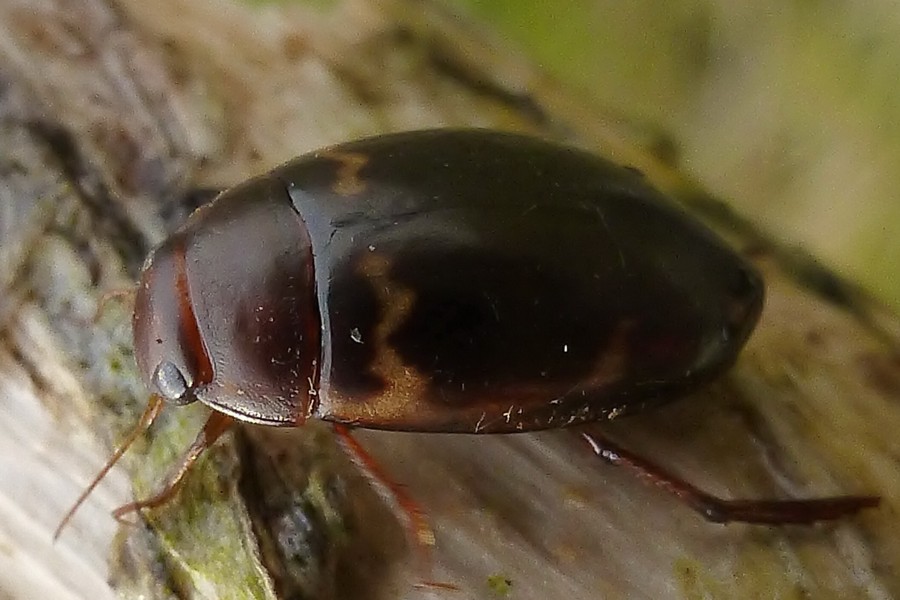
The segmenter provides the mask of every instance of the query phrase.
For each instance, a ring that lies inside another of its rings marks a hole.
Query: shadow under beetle
[[[706,228],[676,208],[636,172],[575,149],[524,136],[485,130],[428,130],[375,137],[318,150],[228,190],[200,209],[145,260],[136,296],[132,330],[138,368],[153,393],[140,422],[59,525],[57,536],[86,496],[168,401],[179,406],[199,400],[214,410],[176,472],[156,496],[117,508],[116,516],[162,504],[172,497],[190,466],[234,421],[297,428],[311,417],[329,421],[353,459],[404,510],[410,534],[420,547],[434,543],[431,531],[414,502],[386,477],[349,433],[351,427],[425,432],[508,433],[563,427],[643,410],[713,379],[732,365],[759,318],[764,295],[762,279],[755,269]],[[709,520],[778,524],[835,519],[878,504],[876,497],[853,496],[787,501],[728,501],[709,496],[596,433],[580,434],[600,458],[628,467],[680,497]]]

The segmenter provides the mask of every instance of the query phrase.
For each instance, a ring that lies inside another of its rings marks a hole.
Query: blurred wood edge
[[[10,0],[0,7],[0,392],[0,476],[0,597],[98,598],[119,596],[166,598],[391,598],[437,595],[458,598],[734,597],[802,595],[819,598],[899,596],[897,522],[900,371],[900,321],[870,298],[792,249],[780,248],[680,174],[665,135],[591,107],[446,4],[408,0],[342,0],[320,9],[290,3],[258,6],[219,1]],[[639,168],[754,257],[767,276],[769,299],[762,323],[735,370],[720,383],[653,414],[608,425],[617,438],[724,496],[802,496],[864,492],[883,494],[883,507],[845,522],[811,529],[722,528],[705,523],[664,495],[594,461],[567,432],[497,438],[362,433],[360,437],[424,506],[437,529],[436,577],[462,587],[454,593],[415,590],[415,561],[393,516],[337,452],[325,427],[293,432],[243,428],[221,442],[192,474],[178,501],[117,532],[108,510],[152,488],[201,426],[204,407],[171,410],[87,503],[56,546],[49,539],[58,520],[136,417],[146,398],[131,361],[129,305],[113,303],[94,324],[93,312],[103,292],[131,285],[145,253],[194,208],[193,188],[226,186],[321,144],[387,131],[445,125],[488,126],[526,131],[573,143]]]

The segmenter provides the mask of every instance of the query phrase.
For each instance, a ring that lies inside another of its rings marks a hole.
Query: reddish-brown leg
[[[362,472],[383,499],[396,510],[404,524],[404,528],[411,546],[417,548],[420,553],[423,574],[425,575],[418,587],[439,588],[456,590],[456,585],[432,581],[432,563],[431,550],[435,543],[435,536],[422,509],[406,491],[403,486],[392,481],[376,461],[351,434],[348,427],[338,424],[333,424],[334,430],[342,447],[356,467]]]
[[[120,288],[106,291],[101,295],[94,313],[93,322],[95,323],[99,321],[100,317],[111,301],[124,299],[133,300],[134,297],[137,291],[137,287],[129,287],[127,288]]]
[[[78,509],[103,478],[118,461],[140,434],[149,428],[159,413],[164,404],[163,398],[153,393],[150,398],[146,409],[133,429],[115,451],[111,457],[91,482],[83,491],[76,501],[63,518],[54,533],[53,539],[56,540]]]
[[[667,491],[684,502],[708,521],[719,523],[738,522],[775,525],[788,524],[810,524],[820,521],[832,520],[851,515],[863,509],[877,506],[881,498],[868,496],[846,496],[801,500],[727,500],[713,496],[702,491],[658,466],[616,444],[601,434],[581,432],[581,436],[589,445],[595,454],[611,464],[628,468],[644,481]]]
[[[217,411],[213,411],[206,423],[181,461],[177,469],[169,478],[163,487],[152,497],[124,505],[114,510],[112,514],[117,520],[128,523],[122,518],[126,514],[144,509],[157,507],[163,505],[173,498],[180,488],[187,473],[203,452],[213,444],[221,435],[227,431],[234,421],[233,418]]]

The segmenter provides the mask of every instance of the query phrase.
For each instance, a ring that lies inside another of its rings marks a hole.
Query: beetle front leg
[[[774,525],[791,524],[809,525],[819,521],[833,520],[854,514],[865,508],[877,507],[880,497],[864,496],[844,496],[799,500],[726,500],[706,493],[655,464],[621,447],[602,434],[581,432],[581,436],[589,445],[595,454],[611,464],[628,468],[642,480],[665,490],[677,497],[708,521],[719,523],[737,522]]]
[[[128,513],[161,506],[173,498],[180,488],[187,473],[204,451],[214,444],[217,439],[230,428],[234,421],[233,418],[217,411],[213,411],[206,423],[185,455],[177,469],[170,477],[162,489],[150,498],[126,504],[114,510],[112,515],[121,522],[128,523],[122,518]]]

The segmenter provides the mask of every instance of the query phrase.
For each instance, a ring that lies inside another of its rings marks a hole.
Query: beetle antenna
[[[68,524],[78,509],[105,476],[118,461],[139,435],[148,429],[158,415],[164,403],[163,398],[156,394],[152,394],[146,407],[137,424],[115,451],[111,457],[81,494],[73,505],[65,515],[56,529],[53,536],[54,541],[58,539],[62,531]]]

